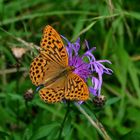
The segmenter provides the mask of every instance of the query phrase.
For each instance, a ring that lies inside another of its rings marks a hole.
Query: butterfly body
[[[83,101],[87,100],[89,97],[89,91],[87,86],[83,79],[81,77],[74,73],[75,68],[73,66],[69,66],[68,63],[68,55],[61,38],[57,32],[50,26],[46,26],[43,33],[43,37],[41,42],[41,46],[40,53],[33,61],[31,64],[30,69],[30,80],[31,78],[33,84],[37,86],[42,85],[43,83],[44,87],[40,90],[39,91],[41,99],[48,103],[60,102],[64,99],[66,100]]]
[[[58,73],[50,78],[51,79],[46,79],[44,85],[47,86],[48,86],[54,82],[58,79],[62,77],[63,76],[67,78],[67,76],[71,73],[73,73],[71,72],[75,69],[73,68],[75,67],[69,66],[63,69],[62,70],[60,73]]]

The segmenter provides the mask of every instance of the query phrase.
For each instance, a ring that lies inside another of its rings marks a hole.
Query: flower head
[[[89,78],[91,80],[92,86],[89,87],[89,91],[95,96],[100,96],[101,90],[101,88],[103,80],[102,78],[104,73],[109,75],[112,74],[113,71],[110,69],[104,66],[102,63],[107,63],[111,64],[111,62],[107,60],[96,60],[95,56],[93,55],[93,51],[97,48],[95,47],[94,47],[90,49],[87,41],[85,39],[85,46],[87,47],[87,51],[81,56],[79,55],[80,45],[80,39],[79,37],[75,43],[73,43],[69,42],[64,36],[62,36],[67,43],[66,48],[68,53],[69,61],[69,66],[74,66],[75,68],[74,73],[80,76],[86,83]],[[88,61],[85,61],[85,59],[86,57]],[[95,78],[95,72],[97,76]]]

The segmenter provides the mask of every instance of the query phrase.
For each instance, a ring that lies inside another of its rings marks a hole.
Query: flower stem
[[[70,106],[70,102],[68,100],[67,105],[67,111],[66,112],[63,120],[61,126],[59,133],[58,140],[62,139],[61,138],[62,133],[64,126],[64,124],[69,113]]]
[[[19,94],[19,76],[20,64],[19,66],[20,62],[18,58],[16,61],[17,61],[16,68],[17,72],[16,70],[17,77],[18,75],[16,82],[16,94]],[[19,103],[20,105],[19,100],[16,101],[16,107],[17,105],[16,109],[16,113],[17,117],[16,115],[17,119],[17,124],[19,128],[19,120],[20,122],[19,117]]]
[[[92,119],[87,113],[88,112],[84,112],[86,111],[77,103],[75,103],[75,105],[79,110],[88,120],[93,126],[93,127],[97,128],[96,129],[101,135],[104,139],[105,140],[111,140],[111,139],[107,133],[103,126],[97,119],[95,120]]]

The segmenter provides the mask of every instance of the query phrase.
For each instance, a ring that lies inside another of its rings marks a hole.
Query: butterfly
[[[49,25],[48,25],[44,28],[43,32],[43,36],[40,45],[40,50],[39,54],[32,62],[30,66],[30,78],[32,82],[35,86],[38,86],[43,84],[44,86],[43,88],[39,90],[39,94],[42,100],[46,102],[46,103],[50,103],[61,102],[62,100],[79,101],[84,101],[88,99],[89,97],[89,91],[87,86],[83,79],[79,76],[73,72],[75,68],[73,66],[69,66],[68,63],[68,54],[66,49],[64,46],[62,39],[58,33]]]

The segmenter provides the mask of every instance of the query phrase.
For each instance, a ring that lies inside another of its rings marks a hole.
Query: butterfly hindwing
[[[89,97],[89,91],[87,86],[83,79],[76,74],[72,73],[70,74],[69,74],[67,79],[65,87],[66,87],[65,90],[65,99],[69,100],[80,101],[84,101],[88,99]]]
[[[45,102],[49,103],[53,103],[62,101],[63,98],[64,100],[65,89],[64,91],[65,86],[64,88],[65,82],[65,76],[63,76],[55,80],[52,84],[48,85],[47,85],[39,91],[41,99]]]

